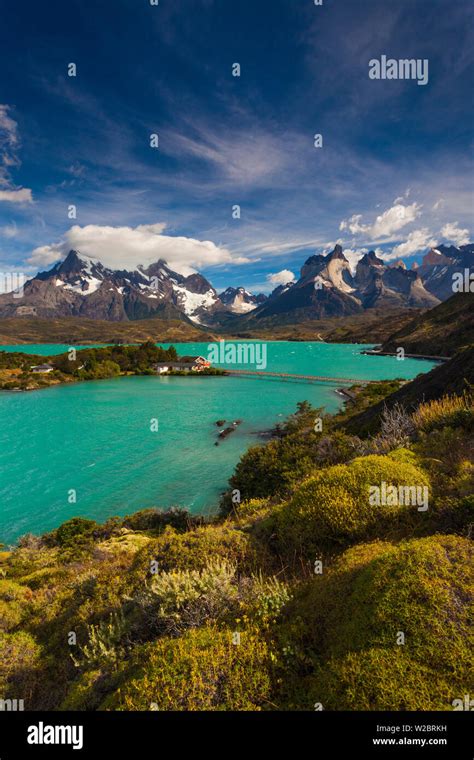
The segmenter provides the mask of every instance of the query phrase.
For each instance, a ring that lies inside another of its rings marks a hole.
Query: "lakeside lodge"
[[[187,371],[200,372],[208,368],[212,365],[208,360],[201,356],[183,356],[178,359],[173,361],[159,362],[153,365],[153,368],[157,374],[163,374],[172,371]]]

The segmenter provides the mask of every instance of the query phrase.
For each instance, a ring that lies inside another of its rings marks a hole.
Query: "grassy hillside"
[[[63,343],[68,345],[94,343],[111,343],[116,342],[137,343],[149,340],[156,342],[197,342],[217,339],[212,333],[191,324],[187,321],[149,319],[130,322],[114,322],[77,318],[45,319],[22,317],[0,320],[0,344],[43,343]]]
[[[389,310],[371,309],[363,313],[345,317],[335,317],[289,324],[282,323],[279,317],[268,319],[254,320],[244,317],[222,323],[217,329],[226,334],[244,338],[255,338],[273,340],[305,340],[309,341],[322,340],[328,342],[351,343],[381,343],[385,341],[396,331],[400,330],[412,321],[413,317],[417,310]]]
[[[125,342],[142,342],[149,339],[158,342],[203,342],[217,340],[221,336],[238,339],[289,340],[324,340],[330,342],[382,343],[393,333],[409,323],[413,316],[414,310],[395,311],[390,313],[374,310],[352,317],[335,318],[293,325],[263,324],[247,329],[247,323],[239,318],[231,317],[221,325],[202,328],[187,321],[165,320],[157,318],[130,322],[110,322],[79,318],[43,319],[25,317],[0,320],[0,344],[39,343],[58,343],[73,344]]]
[[[381,401],[371,406],[357,415],[351,417],[345,424],[346,430],[361,435],[374,432],[378,429],[384,408],[392,409],[397,405],[401,405],[410,411],[414,410],[421,400],[427,401],[437,399],[446,394],[462,394],[465,390],[474,388],[474,344],[460,351],[448,361],[437,366],[428,373],[420,375],[411,382],[404,385]],[[373,361],[377,361],[376,356]]]
[[[406,353],[413,353],[431,355],[453,356],[456,351],[465,346],[474,343],[474,295],[461,293],[454,296],[427,312],[421,313],[383,342],[382,351],[395,352],[398,347],[403,347]]]
[[[469,689],[470,658],[469,623],[473,598],[472,540],[474,470],[470,456],[474,418],[473,397],[466,395],[423,404],[411,416],[405,412],[394,421],[385,415],[379,435],[366,441],[341,429],[342,416],[331,417],[303,402],[267,445],[253,447],[240,459],[218,518],[207,521],[180,510],[146,510],[122,519],[112,517],[104,525],[76,517],[43,537],[25,536],[16,549],[0,553],[0,698],[24,698],[26,709],[121,710],[314,710],[316,704],[331,710],[446,710]],[[417,509],[422,502],[397,501],[385,506],[368,498],[383,483],[395,488],[410,486],[423,491],[427,509]],[[391,384],[378,383],[375,399],[390,391]]]

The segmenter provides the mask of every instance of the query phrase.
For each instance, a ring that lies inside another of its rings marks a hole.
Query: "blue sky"
[[[389,259],[406,258],[408,266],[431,246],[443,242],[461,244],[471,240],[473,189],[472,145],[474,4],[469,0],[326,0],[318,7],[313,0],[164,0],[154,7],[149,0],[51,0],[47,2],[0,0],[0,270],[31,273],[48,268],[72,246],[113,266],[132,267],[161,257],[181,271],[201,270],[217,288],[242,284],[253,290],[267,290],[299,270],[307,255],[328,250],[338,240],[353,263],[367,249],[375,249]],[[382,56],[429,60],[429,82],[424,87],[411,80],[370,80],[369,60]],[[323,135],[323,148],[314,148],[314,134]],[[239,204],[242,218],[232,219],[232,206]],[[150,134],[158,134],[159,148],[150,147]],[[233,63],[240,63],[240,77],[231,76]],[[77,76],[68,77],[69,63],[76,63]],[[69,206],[76,205],[77,219],[68,217]]]

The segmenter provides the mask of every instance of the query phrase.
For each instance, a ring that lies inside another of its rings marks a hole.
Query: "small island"
[[[97,348],[77,349],[73,347],[65,353],[46,357],[28,353],[0,351],[0,390],[17,391],[35,390],[60,384],[135,375],[175,375],[192,377],[206,375],[226,375],[225,371],[214,367],[203,356],[189,356],[179,357],[174,346],[166,349],[156,345],[150,340],[138,345],[114,345]]]

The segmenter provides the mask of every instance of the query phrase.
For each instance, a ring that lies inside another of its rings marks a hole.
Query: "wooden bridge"
[[[371,381],[352,378],[347,378],[324,376],[307,375],[278,372],[270,372],[255,370],[247,370],[235,369],[229,370],[225,370],[228,375],[247,376],[252,376],[273,377],[287,379],[306,380],[316,382],[328,382],[340,384],[365,384]]]

